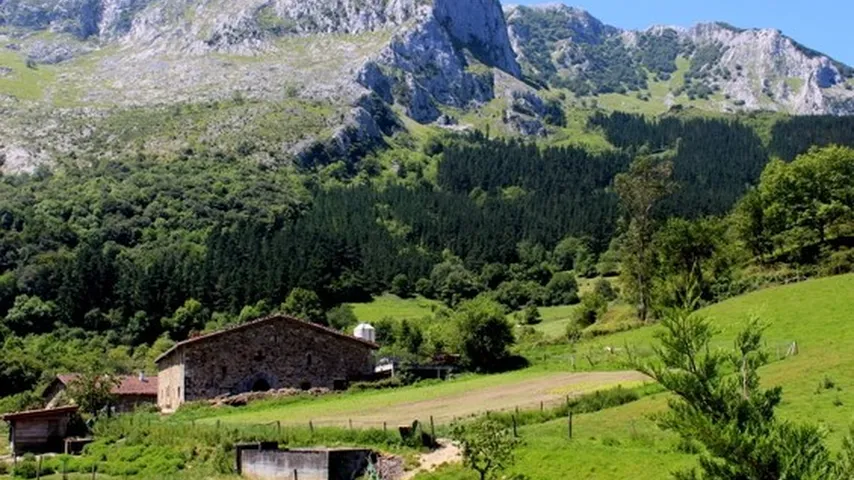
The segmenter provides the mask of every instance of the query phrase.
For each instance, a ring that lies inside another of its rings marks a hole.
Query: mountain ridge
[[[292,162],[321,149],[330,157],[356,154],[402,128],[401,117],[454,127],[460,117],[492,105],[502,112],[496,119],[507,133],[544,136],[562,122],[556,112],[604,95],[630,96],[668,108],[700,102],[708,110],[725,112],[772,110],[795,114],[854,114],[854,69],[811,50],[775,30],[745,30],[718,23],[682,28],[656,26],[640,32],[609,26],[584,10],[563,5],[505,6],[495,0],[12,0],[0,5],[0,127],[0,150],[5,156],[6,170],[29,170],[60,156],[137,149],[176,155],[183,151],[217,147],[218,137],[243,137],[246,130],[258,144],[253,158],[266,163]],[[170,109],[174,115],[197,123],[176,122],[170,132],[164,125]],[[555,99],[556,92],[566,92],[571,100]]]

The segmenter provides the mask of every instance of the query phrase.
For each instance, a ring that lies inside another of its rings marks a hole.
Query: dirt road
[[[417,401],[375,408],[365,404],[358,412],[337,413],[326,417],[320,416],[314,418],[315,422],[324,425],[345,424],[351,419],[355,425],[382,425],[385,421],[390,426],[409,424],[416,418],[425,420],[432,416],[437,424],[450,423],[453,419],[490,411],[539,408],[541,402],[547,407],[564,402],[566,398],[621,385],[636,385],[645,381],[647,377],[637,372],[592,372],[590,373],[558,373],[505,385],[494,386]]]

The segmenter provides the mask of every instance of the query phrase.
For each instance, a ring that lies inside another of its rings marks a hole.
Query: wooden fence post
[[[431,430],[431,435],[434,440],[434,442],[436,438],[434,420],[434,418],[431,414],[430,418]]]
[[[383,424],[383,431],[386,432],[387,432],[387,422],[384,421]]]
[[[574,412],[570,411],[568,417],[568,429],[569,439],[571,440],[573,437],[573,413]]]
[[[281,421],[277,421],[277,436],[281,436],[282,429],[281,425]]]
[[[93,463],[92,470],[92,480],[96,480],[97,468],[97,464],[95,463]]]
[[[350,419],[348,420],[349,424],[349,429],[352,430],[353,430],[353,423],[352,419]]]
[[[36,475],[37,480],[40,480],[41,476],[42,464],[43,460],[43,456],[39,456],[37,470],[37,477]]]
[[[314,433],[314,426],[312,420],[309,421],[309,426],[311,434],[313,435]]]
[[[540,403],[540,411],[543,412],[544,410],[544,403],[542,400]]]

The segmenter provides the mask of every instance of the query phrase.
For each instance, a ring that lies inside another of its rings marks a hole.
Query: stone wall
[[[344,387],[347,381],[363,378],[373,372],[372,349],[358,340],[320,331],[312,326],[286,319],[276,319],[181,346],[171,357],[184,356],[184,395],[181,401],[193,401],[256,390],[323,387],[331,389]]]
[[[158,365],[159,369],[158,382],[158,394],[157,403],[160,409],[164,411],[173,411],[179,407],[183,402],[184,388],[184,375],[183,352],[179,349],[161,361]]]

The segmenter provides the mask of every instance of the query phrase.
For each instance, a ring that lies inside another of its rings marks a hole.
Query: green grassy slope
[[[358,303],[350,304],[353,308],[354,313],[360,322],[374,322],[386,318],[397,320],[417,320],[431,315],[443,307],[440,302],[419,297],[407,299],[403,299],[394,295],[389,294],[375,298],[371,303]]]
[[[722,347],[729,347],[735,335],[751,314],[759,315],[768,326],[765,338],[772,357],[777,357],[779,345],[783,357],[786,344],[797,341],[800,352],[797,356],[779,359],[762,369],[763,381],[767,386],[780,385],[784,386],[784,400],[779,413],[787,420],[823,424],[826,428],[831,446],[837,448],[854,419],[854,334],[848,326],[854,319],[854,274],[764,290],[710,307],[701,312],[714,322],[719,331],[717,343]],[[518,463],[512,472],[539,479],[561,479],[568,470],[577,474],[574,478],[599,479],[643,478],[667,478],[669,473],[694,461],[693,456],[680,452],[677,437],[658,429],[650,419],[651,415],[666,408],[666,394],[660,394],[625,406],[592,414],[577,416],[574,424],[575,440],[568,442],[565,420],[521,429],[526,443],[518,452]],[[653,341],[657,327],[649,327],[584,343],[580,348],[600,349],[610,345],[626,345],[646,349]],[[455,466],[433,474],[419,476],[419,480],[469,479],[474,477]],[[825,377],[834,384],[834,388],[825,388]],[[561,352],[551,351],[556,356]]]

